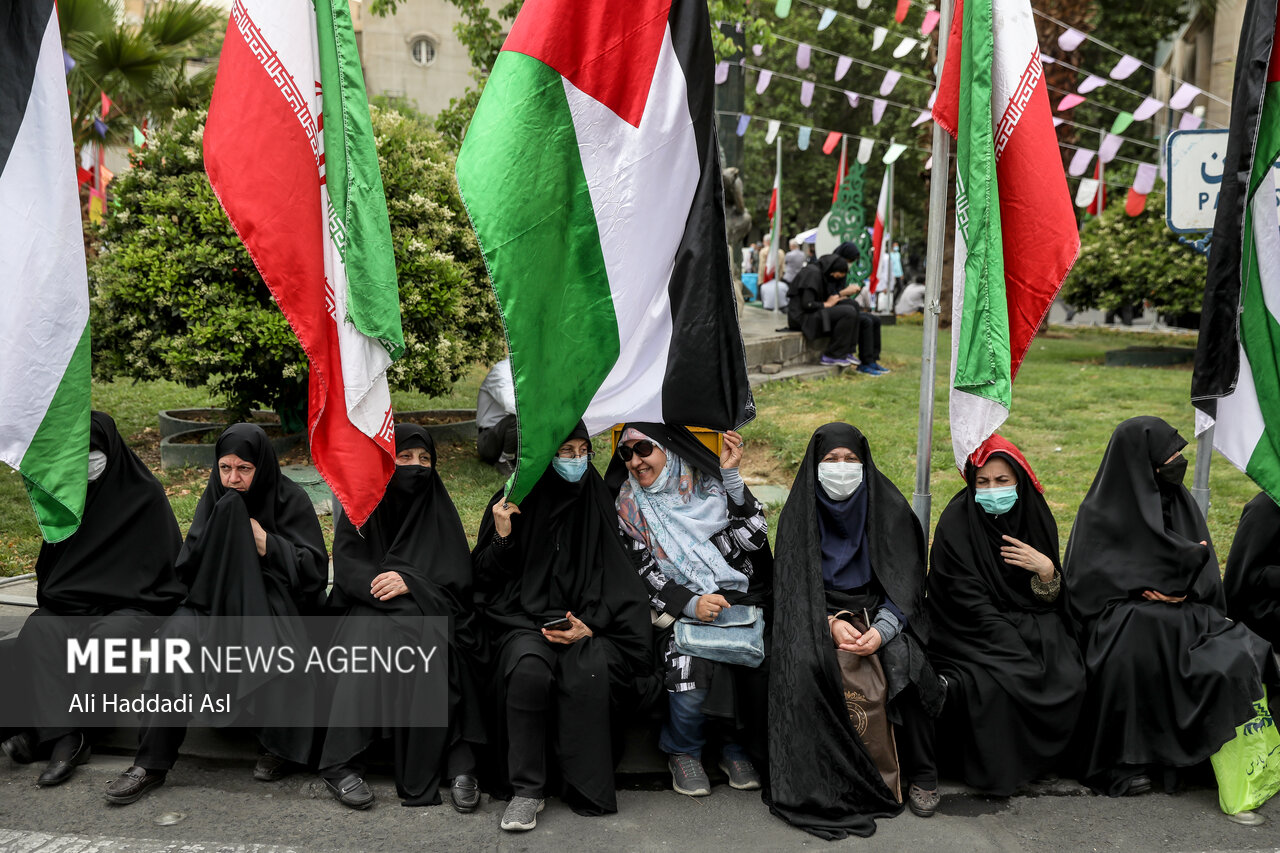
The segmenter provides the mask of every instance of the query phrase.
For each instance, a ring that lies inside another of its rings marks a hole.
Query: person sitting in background
[[[859,325],[859,311],[848,296],[860,289],[859,285],[845,283],[849,267],[846,260],[836,255],[825,255],[816,264],[806,265],[797,276],[790,289],[788,307],[788,324],[791,329],[801,331],[809,341],[829,335],[829,344],[820,361],[825,365],[850,366],[860,363],[853,353],[856,344]]]
[[[327,608],[343,617],[330,644],[333,648],[429,646],[436,642],[424,618],[441,617],[449,623],[447,725],[428,726],[352,725],[349,721],[425,719],[438,686],[421,679],[395,682],[392,695],[363,687],[356,679],[335,679],[327,731],[320,756],[320,775],[331,792],[343,804],[359,810],[371,806],[375,797],[364,781],[363,755],[376,742],[390,736],[394,743],[395,786],[404,806],[439,804],[438,788],[442,778],[451,779],[450,802],[459,813],[473,813],[480,803],[475,752],[485,743],[475,665],[481,639],[474,611],[471,562],[467,538],[456,509],[438,472],[434,441],[422,426],[400,423],[395,427],[396,469],[382,499],[363,527],[357,530],[339,506],[335,512],[333,558],[334,581]],[[398,708],[385,708],[385,702],[396,702]]]
[[[872,307],[868,302],[868,310],[863,310],[851,299],[850,304],[858,311],[857,324],[858,357],[861,363],[859,372],[875,375],[891,372],[877,363],[881,352],[881,326],[879,318],[872,313]],[[845,259],[851,267],[859,261],[861,252],[853,242],[845,242],[836,247],[835,254]],[[851,286],[842,291],[842,295],[858,295],[861,288]],[[869,294],[863,293],[863,298],[869,298]]]
[[[926,289],[925,283],[916,281],[903,287],[902,293],[895,304],[895,315],[903,316],[923,311]]]
[[[1276,648],[1280,648],[1280,508],[1266,492],[1261,492],[1246,505],[1241,515],[1227,562],[1223,581],[1225,589],[1228,616],[1243,623]]]
[[[578,814],[597,815],[617,812],[614,768],[620,755],[615,751],[620,723],[649,686],[652,663],[652,633],[641,586],[620,537],[609,494],[591,461],[589,434],[581,422],[562,444],[551,465],[517,507],[499,490],[484,514],[472,558],[478,605],[493,651],[491,708],[496,710],[490,730],[493,788],[499,797],[511,797],[499,825],[506,831],[531,831],[556,781],[567,804]]]
[[[1057,527],[1039,483],[1019,449],[1000,436],[992,436],[972,454],[965,467],[965,484],[940,515],[932,546],[928,599],[935,629],[929,651],[936,670],[948,681],[947,697],[939,722],[940,764],[986,795],[1009,796],[1024,784],[1058,770],[1058,762],[1069,745],[1085,695],[1085,667],[1066,618],[1059,557]]]
[[[1219,569],[1205,519],[1183,483],[1187,462],[1180,452],[1187,442],[1164,420],[1151,416],[1128,419],[1116,428],[1094,480],[1078,512],[1062,565],[1068,605],[1086,667],[1089,691],[1076,733],[1084,783],[1111,796],[1149,792],[1155,773],[1164,778],[1166,791],[1176,784],[1177,770],[1202,763],[1236,736],[1235,728],[1255,717],[1254,703],[1264,699],[1264,684],[1276,694],[1280,674],[1269,644],[1242,624],[1228,620]],[[1259,824],[1262,818],[1251,811],[1229,816],[1240,823]]]
[[[90,756],[90,744],[86,733],[68,719],[68,698],[92,690],[92,681],[66,672],[67,640],[145,638],[179,605],[187,592],[172,568],[183,539],[162,485],[137,455],[123,441],[111,416],[94,410],[90,420],[88,484],[82,520],[75,533],[58,543],[43,542],[35,567],[38,607],[27,619],[14,643],[13,650],[20,671],[33,677],[21,690],[30,702],[29,716],[39,724],[34,730],[16,735],[3,742],[3,751],[18,764],[31,763],[38,755],[49,754],[49,763],[36,781],[41,788],[63,784]]]
[[[477,401],[477,453],[483,461],[492,465],[505,480],[515,471],[518,447],[517,413],[510,357],[500,361],[493,366],[480,386]]]

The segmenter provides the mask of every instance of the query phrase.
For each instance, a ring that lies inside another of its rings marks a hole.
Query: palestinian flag
[[[630,0],[626,2],[526,0],[496,61],[458,157],[457,179],[481,244],[504,320],[511,356],[520,433],[520,459],[510,498],[517,501],[528,493],[580,416],[592,432],[629,419],[728,429],[742,424],[754,414],[731,280],[714,116],[713,56],[706,0]]]
[[[58,543],[78,530],[87,489],[90,416],[90,353],[88,288],[76,169],[62,47],[54,0],[18,0],[6,3],[0,15],[0,158],[0,263],[4,267],[0,280],[0,341],[4,342],[3,366],[0,370],[0,459],[22,473],[44,539]]]
[[[1280,503],[1280,238],[1273,164],[1280,156],[1280,51],[1274,50],[1278,25],[1276,0],[1248,0],[1237,56],[1230,129],[1215,223],[1192,386],[1192,400],[1197,409],[1197,434],[1216,423],[1213,446]]]
[[[347,0],[236,0],[232,8],[204,136],[204,158],[209,179],[222,205],[309,358],[309,439],[312,458],[354,524],[361,526],[381,499],[394,468],[394,433],[386,370],[403,349],[397,281],[390,229],[367,100]]]
[[[1012,403],[1012,382],[1035,334],[1077,256],[1079,239],[1049,104],[1031,7],[1026,0],[961,0],[957,8],[933,116],[957,141],[956,237],[952,345],[951,433],[956,464],[962,469],[968,456],[1006,420]],[[992,20],[1000,21],[998,38]]]

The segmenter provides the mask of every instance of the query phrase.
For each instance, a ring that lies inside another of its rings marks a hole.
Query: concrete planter
[[[197,408],[195,409],[163,410],[158,413],[158,428],[162,439],[185,431],[214,428],[225,429],[229,424],[226,410],[218,408]],[[251,410],[251,416],[261,425],[278,424],[280,419],[271,411]]]
[[[475,409],[448,409],[401,412],[395,413],[396,423],[416,423],[423,426],[436,442],[474,442],[478,434]]]
[[[201,428],[182,431],[162,438],[160,443],[161,469],[188,467],[213,468],[216,462],[215,453],[215,443],[219,434],[225,429],[224,425],[211,426],[205,423]],[[305,435],[301,433],[271,436],[271,442],[278,455],[282,455],[300,445],[305,440]],[[189,439],[201,439],[194,443]]]

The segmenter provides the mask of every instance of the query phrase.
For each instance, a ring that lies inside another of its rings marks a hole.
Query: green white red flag
[[[22,474],[43,538],[58,543],[78,530],[87,490],[90,417],[90,368],[89,301],[79,197],[63,53],[54,0],[19,0],[6,3],[0,14],[0,196],[0,305],[0,337],[4,350],[0,379],[0,459]]]
[[[347,0],[238,0],[233,4],[204,137],[205,166],[215,192],[306,353],[310,361],[308,437],[314,462],[355,525],[361,526],[380,500],[394,468],[394,432],[386,370],[403,350],[397,280],[388,216],[367,100]]]
[[[1248,0],[1238,51],[1228,140],[1214,229],[1192,387],[1192,399],[1197,409],[1196,435],[1214,425],[1213,446],[1280,503],[1280,235],[1274,162],[1280,157],[1280,51],[1274,50],[1280,24],[1276,0]]]
[[[957,6],[933,117],[957,142],[956,237],[952,340],[951,432],[956,465],[962,469],[969,455],[1007,419],[1012,403],[1012,383],[1029,346],[1079,252],[1079,238],[1049,104],[1031,6],[1026,0],[961,0]]]
[[[705,0],[635,0],[625,3],[572,0],[526,0],[496,61],[457,160],[458,183],[481,244],[503,317],[511,355],[520,437],[519,464],[509,495],[518,502],[536,482],[580,417],[593,433],[627,419],[726,429],[741,425],[754,413],[730,272],[715,121],[711,33]]]

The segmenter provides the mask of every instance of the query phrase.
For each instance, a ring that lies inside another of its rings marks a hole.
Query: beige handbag
[[[902,802],[899,764],[893,727],[888,718],[886,706],[887,682],[880,662],[875,654],[864,656],[838,649],[836,653],[841,672],[845,702],[853,728],[874,762],[888,788],[898,802]],[[864,632],[868,629],[865,620],[843,610],[836,618],[848,616],[855,628]]]

